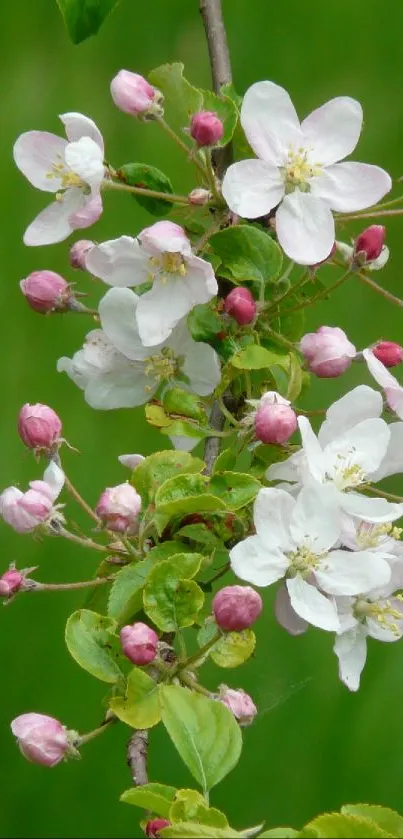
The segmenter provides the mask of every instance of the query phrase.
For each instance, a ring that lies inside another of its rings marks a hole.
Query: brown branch
[[[214,91],[219,95],[222,87],[232,82],[232,73],[226,32],[222,12],[221,0],[199,0],[199,8],[205,30],[208,46]],[[214,151],[213,160],[217,174],[221,177],[231,161],[232,155],[231,143],[225,147]]]
[[[147,764],[148,742],[148,730],[144,730],[138,729],[132,736],[128,742],[127,751],[127,762],[132,774],[133,783],[137,786],[148,784]]]
[[[220,451],[220,438],[212,436],[208,438],[205,444],[204,454],[204,458],[206,465],[205,472],[207,475],[211,475],[214,463]],[[225,418],[221,411],[218,402],[214,401],[209,420],[209,424],[211,428],[217,431],[220,431],[224,428]]]

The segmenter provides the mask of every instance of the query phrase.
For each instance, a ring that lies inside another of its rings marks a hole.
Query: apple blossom
[[[102,203],[100,193],[101,184],[105,174],[103,141],[100,131],[92,120],[82,114],[72,112],[59,116],[66,129],[67,140],[47,132],[30,131],[20,135],[14,146],[14,160],[19,169],[35,187],[43,191],[56,194],[56,201],[42,211],[30,225],[24,235],[24,244],[32,246],[44,245],[64,241],[74,229],[86,227],[94,223],[102,213]]]
[[[115,104],[120,110],[133,116],[151,117],[156,115],[160,115],[164,112],[161,105],[163,98],[162,93],[150,85],[145,78],[138,74],[122,69],[118,73],[112,80],[110,86],[112,98]]]
[[[378,384],[383,388],[388,406],[395,412],[400,419],[403,419],[403,388],[395,377],[391,374],[383,363],[375,354],[373,349],[368,348],[363,350],[363,355],[368,367],[369,371]]]
[[[222,186],[223,195],[230,209],[244,218],[254,219],[266,215],[277,206],[275,223],[278,240],[286,254],[297,263],[311,265],[326,259],[335,243],[335,228],[332,211],[354,212],[371,206],[380,200],[391,188],[392,183],[389,175],[381,167],[353,162],[339,163],[354,150],[360,135],[362,124],[362,108],[358,102],[348,97],[338,97],[312,112],[301,124],[288,94],[283,88],[269,81],[254,83],[245,94],[241,110],[241,122],[248,141],[259,159],[245,160],[233,164],[227,169]]]
[[[71,247],[69,253],[70,260],[70,264],[73,268],[82,270],[86,270],[85,258],[88,253],[94,246],[94,242],[90,240],[77,240]]]
[[[8,599],[18,592],[24,580],[24,576],[21,572],[14,568],[11,568],[0,576],[0,596]]]
[[[226,631],[241,631],[251,626],[257,619],[262,611],[263,605],[262,599],[258,593],[249,586],[243,586],[235,585],[233,586],[227,586],[218,591],[213,599],[212,608],[217,625],[222,629]]]
[[[386,233],[386,228],[381,225],[372,225],[367,228],[357,237],[354,247],[354,258],[355,262],[362,265],[377,260],[380,256],[383,250]]]
[[[340,241],[336,241],[336,249],[342,258],[344,263],[350,266],[352,270],[362,266],[355,261],[355,244],[350,245]],[[365,270],[374,271],[382,269],[385,266],[389,259],[390,254],[389,249],[386,245],[383,245],[382,249],[378,257],[365,263]]]
[[[219,698],[233,714],[238,721],[241,727],[250,725],[253,721],[257,714],[257,708],[250,696],[246,692],[241,689],[233,689],[229,688],[225,685],[220,686]]]
[[[339,376],[347,370],[356,354],[356,348],[348,339],[344,331],[338,327],[322,326],[313,333],[308,333],[303,336],[300,342],[299,348],[307,363],[308,370],[320,378],[331,378]]]
[[[190,127],[190,132],[191,136],[195,141],[199,147],[209,146],[213,146],[217,144],[223,136],[224,128],[223,124],[215,112],[209,111],[201,111],[193,115]]]
[[[91,250],[86,259],[87,270],[111,286],[132,287],[152,281],[152,288],[139,298],[136,315],[141,342],[146,347],[158,345],[167,339],[176,325],[187,315],[196,304],[206,303],[217,294],[218,287],[211,264],[192,253],[190,242],[181,226],[169,221],[160,221],[142,231],[136,239],[126,236],[102,243]]]
[[[155,659],[157,652],[158,636],[153,629],[141,622],[137,622],[132,625],[123,626],[120,632],[120,639],[124,655],[133,663],[139,666],[147,665]]]
[[[70,749],[69,731],[59,721],[46,715],[34,713],[27,713],[19,716],[12,721],[11,726],[12,732],[17,739],[20,750],[26,759],[37,764],[50,767],[57,765],[66,755]]]
[[[299,617],[315,626],[330,631],[338,631],[339,621],[333,599],[326,596],[359,594],[388,583],[391,576],[390,567],[381,554],[368,551],[352,552],[337,548],[340,532],[340,514],[333,502],[333,494],[324,487],[311,486],[303,488],[296,500],[288,493],[281,489],[265,488],[259,491],[254,504],[254,522],[257,535],[249,536],[230,550],[231,567],[237,576],[257,586],[267,586],[284,577],[292,607]]]
[[[102,494],[96,507],[96,512],[106,528],[115,532],[129,533],[137,529],[138,517],[141,507],[141,497],[131,485],[127,482],[116,486],[106,488]]]
[[[6,522],[12,526],[17,532],[24,533],[31,532],[41,525],[50,521],[54,518],[62,519],[61,515],[54,503],[60,493],[64,483],[64,473],[57,464],[52,461],[44,472],[43,480],[36,480],[29,482],[30,489],[24,493],[16,487],[12,486],[4,490],[0,496],[0,514]]]
[[[28,448],[35,450],[52,450],[59,441],[62,430],[62,424],[60,419],[54,410],[48,406],[40,403],[32,404],[27,403],[21,408],[18,419],[18,431],[22,440]]]
[[[389,341],[381,341],[371,347],[373,355],[387,367],[393,367],[401,363],[403,359],[403,348],[395,342]]]
[[[44,270],[33,272],[24,279],[20,281],[20,287],[30,307],[35,311],[44,314],[54,311],[61,312],[68,310],[69,306],[69,302],[72,297],[70,286],[60,275],[52,271]]]
[[[109,290],[99,304],[99,308],[102,330],[95,330],[88,334],[83,348],[76,353],[72,359],[66,357],[59,359],[57,370],[66,372],[70,377],[85,393],[86,400],[93,408],[106,410],[141,405],[149,401],[161,385],[180,384],[203,396],[211,394],[220,381],[220,367],[217,355],[210,345],[193,341],[184,320],[175,328],[167,341],[150,349],[141,343],[136,317],[136,311],[140,298],[128,288],[114,288]]]
[[[246,427],[253,425],[256,438],[262,442],[268,444],[281,444],[286,442],[293,434],[297,428],[297,418],[290,402],[275,391],[267,391],[258,399],[249,399],[245,401],[254,409],[243,418],[242,422]]]
[[[243,325],[250,324],[256,318],[257,305],[251,293],[247,288],[241,287],[236,287],[227,295],[224,301],[224,308],[225,312],[234,318],[238,324]]]

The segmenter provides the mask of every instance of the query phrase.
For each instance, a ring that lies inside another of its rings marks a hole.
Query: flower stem
[[[370,287],[379,294],[394,304],[400,306],[398,307],[403,307],[403,300],[399,298],[380,286],[380,285],[363,273],[357,271],[357,275],[361,281]]]
[[[368,485],[364,487],[363,486],[363,490],[369,492],[373,495],[380,496],[389,500],[401,503],[403,501],[403,497],[399,496],[398,495],[381,490],[377,486],[376,488]]]
[[[180,676],[182,682],[187,686],[193,690],[207,697],[211,698],[211,692],[209,691],[185,673],[181,673]]]
[[[212,193],[217,204],[225,206],[223,199],[219,192],[217,188],[216,178],[212,162],[211,151],[206,148],[204,157],[206,165],[206,171],[209,183],[210,189]]]
[[[64,537],[68,540],[87,548],[91,548],[99,551],[109,553],[109,548],[96,542],[91,539],[87,537],[81,537],[77,535],[70,532],[60,525],[56,529],[52,529],[51,532],[55,535]]]
[[[187,205],[191,204],[187,196],[178,195],[169,193],[162,192],[134,186],[128,184],[115,182],[105,179],[102,183],[104,189],[127,192],[133,194],[166,201],[175,204],[180,204]]]
[[[332,285],[323,289],[317,294],[313,297],[305,301],[305,302],[294,307],[286,310],[285,314],[288,315],[313,304],[320,300],[325,298],[345,282],[351,274],[351,268],[349,267],[347,271]]]
[[[274,330],[270,327],[264,325],[265,331],[269,333],[273,338],[275,340],[292,350],[295,351],[296,348],[295,345],[279,333]]]
[[[129,539],[121,534],[120,533],[119,538],[126,550],[128,554],[132,556],[137,559],[139,559],[141,555],[131,543]]]
[[[89,505],[82,497],[65,473],[64,472],[65,485],[67,489],[72,496],[87,514],[99,525],[99,520],[96,514]]]
[[[98,736],[102,733],[113,724],[117,722],[117,717],[113,715],[107,719],[98,727],[92,731],[86,734],[79,736],[75,744],[78,747],[80,747]]]
[[[403,214],[403,208],[398,209],[378,209],[364,213],[351,214],[341,215],[336,217],[336,221],[343,221],[358,220],[368,218],[372,218],[388,216],[397,216]]]
[[[219,405],[220,409],[222,413],[229,423],[237,428],[239,426],[239,422],[235,419],[231,413],[227,408],[221,395],[217,395],[217,401]],[[214,432],[217,434],[217,431]]]
[[[167,134],[178,146],[181,150],[185,152],[188,158],[192,160],[202,173],[205,178],[206,176],[206,172],[205,168],[201,162],[197,157],[192,155],[192,151],[193,151],[169,125],[163,117],[156,117],[156,119],[159,124]]]
[[[105,577],[92,579],[92,580],[69,583],[58,583],[56,584],[39,582],[32,580],[27,581],[27,583],[33,583],[28,585],[21,590],[26,591],[59,591],[84,589],[105,584],[114,580],[115,575]]]
[[[214,645],[221,637],[222,633],[219,629],[208,642],[187,659],[182,669],[187,670],[191,667],[198,667],[198,661],[205,656],[205,655]]]

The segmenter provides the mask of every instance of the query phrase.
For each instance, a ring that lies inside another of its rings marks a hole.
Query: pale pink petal
[[[394,422],[387,425],[390,432],[390,441],[385,455],[378,469],[369,476],[372,482],[377,482],[388,476],[403,472],[403,422]]]
[[[89,118],[77,112],[70,112],[59,116],[65,127],[66,135],[70,143],[78,140],[82,137],[90,137],[99,147],[104,154],[104,145],[101,133],[95,123]]]
[[[315,572],[315,577],[321,589],[329,594],[338,595],[357,595],[385,585],[389,582],[391,575],[390,565],[377,552],[361,551],[352,552],[340,550],[336,550],[329,553],[327,557],[323,558]]]
[[[257,586],[264,587],[271,584],[284,576],[289,564],[287,557],[279,550],[273,551],[269,551],[264,543],[260,540],[258,536],[250,536],[236,545],[231,549],[230,554],[231,567],[236,576]]]
[[[318,438],[322,446],[341,436],[363,420],[374,417],[380,417],[383,410],[383,401],[380,393],[366,385],[359,385],[332,404],[326,413],[326,419],[319,430]]]
[[[183,228],[179,225],[171,221],[163,220],[143,229],[138,237],[141,244],[149,253],[156,256],[162,253],[168,252],[173,253],[180,253],[185,256],[191,254],[191,244]]]
[[[226,171],[222,185],[222,194],[230,209],[241,217],[253,219],[268,214],[281,200],[284,194],[284,183],[278,168],[261,160],[244,160],[231,165]]]
[[[130,469],[134,470],[145,458],[142,454],[125,454],[117,457],[120,463]]]
[[[383,388],[399,389],[401,387],[398,381],[375,355],[370,348],[363,349],[363,355],[371,374],[379,385]]]
[[[372,522],[380,523],[394,521],[403,515],[403,504],[398,504],[390,502],[383,498],[371,497],[352,492],[340,493],[340,503],[343,509],[347,514]]]
[[[254,84],[248,89],[244,97],[241,110],[241,122],[250,145],[257,156],[263,160],[277,166],[284,165],[290,145],[297,148],[302,145],[302,135],[298,117],[289,95],[285,89],[269,81],[262,81]]]
[[[305,458],[302,449],[285,460],[271,465],[267,470],[265,474],[265,478],[270,481],[279,480],[292,483],[299,481],[300,470],[304,463]]]
[[[79,140],[68,144],[65,150],[65,159],[67,164],[73,172],[78,175],[95,190],[98,190],[104,176],[105,169],[103,161],[103,155],[98,145],[90,137],[83,137]]]
[[[81,207],[84,201],[84,197],[81,190],[77,189],[69,189],[56,201],[42,211],[29,226],[25,232],[23,239],[25,244],[29,246],[37,246],[51,244],[63,241],[69,236],[73,229],[70,220],[71,215]]]
[[[339,628],[339,620],[334,602],[328,598],[307,582],[300,575],[286,580],[286,584],[290,598],[291,604],[296,613],[304,620],[317,627],[329,631],[337,631]]]
[[[116,239],[104,242],[92,248],[86,255],[86,269],[92,274],[111,286],[118,287],[134,287],[147,281],[150,274],[149,257],[137,240],[129,236],[122,236]]]
[[[380,201],[390,190],[392,186],[392,182],[388,172],[377,166],[355,162],[347,162],[345,163],[337,163],[325,169],[323,173],[310,181],[312,195],[325,201],[332,210],[343,212],[349,212],[356,211],[370,207]]]
[[[364,626],[358,625],[357,627],[336,637],[334,646],[334,650],[339,660],[339,677],[349,690],[356,692],[360,684],[360,677],[366,661],[366,638],[367,632]]]
[[[211,395],[221,380],[221,370],[219,358],[213,347],[201,342],[195,342],[191,336],[184,320],[175,328],[167,342],[167,346],[173,348],[177,357],[183,357],[182,372],[187,379],[191,390],[201,396]]]
[[[314,265],[326,259],[329,255],[333,246],[335,237],[335,230],[333,216],[326,203],[313,195],[297,189],[285,197],[276,213],[276,233],[281,246],[289,258],[299,264],[306,265]]]
[[[309,148],[310,159],[315,163],[327,166],[345,158],[353,151],[357,144],[361,130],[363,117],[361,104],[350,97],[336,97],[314,111],[302,122],[301,129],[304,136],[304,146]]]
[[[283,585],[281,585],[277,592],[275,603],[275,615],[278,623],[292,635],[297,636],[304,633],[308,629],[309,625],[308,622],[299,617],[292,607],[287,588]]]
[[[69,222],[73,229],[81,229],[90,226],[96,222],[102,214],[103,208],[102,199],[100,193],[97,193],[91,196],[83,196],[84,202],[80,208],[70,215]]]
[[[140,298],[132,291],[126,288],[111,288],[101,300],[98,308],[102,327],[107,337],[112,343],[114,347],[128,359],[133,360],[143,360],[150,354],[150,350],[142,345],[139,335],[136,318],[136,309]]]
[[[288,493],[282,490],[275,488],[264,488],[259,491],[254,503],[254,510],[253,515],[256,531],[261,540],[269,547],[279,546],[283,550],[290,550],[294,547],[293,540],[289,531],[289,522],[296,505],[295,499]]]
[[[319,482],[323,481],[325,477],[325,465],[323,452],[321,447],[308,419],[303,416],[299,416],[298,421],[304,453],[310,473],[314,479]]]
[[[50,192],[56,192],[60,189],[62,182],[53,169],[53,164],[64,164],[64,152],[67,145],[67,141],[49,132],[30,131],[20,135],[14,145],[13,154],[16,165],[33,186],[43,191]]]
[[[315,482],[310,486],[303,487],[300,492],[288,523],[291,535],[297,546],[305,545],[316,554],[320,554],[334,546],[338,539],[341,525],[340,518],[340,513],[331,487],[323,486]]]
[[[43,477],[44,481],[50,488],[52,493],[53,499],[56,499],[60,493],[64,485],[65,481],[65,475],[63,471],[54,461],[50,461],[50,462],[44,473]]]
[[[120,365],[110,372],[105,372],[89,381],[85,390],[85,399],[92,408],[99,410],[109,410],[136,407],[150,401],[157,387],[157,383],[152,379],[144,374],[142,365],[135,366],[122,355]]]

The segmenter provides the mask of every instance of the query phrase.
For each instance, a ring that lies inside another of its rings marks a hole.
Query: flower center
[[[51,171],[47,173],[46,177],[49,179],[56,178],[60,179],[62,189],[65,189],[73,187],[84,187],[86,185],[82,178],[71,170],[72,169],[67,168],[63,161],[58,162],[53,162]]]
[[[327,476],[335,485],[340,491],[358,486],[365,481],[366,476],[362,468],[359,464],[352,462],[352,456],[355,452],[354,448],[346,454],[337,454],[333,477],[329,475]]]
[[[164,347],[160,353],[149,356],[145,359],[145,364],[144,371],[146,376],[151,378],[158,383],[172,379],[177,376],[183,361],[182,357],[175,356],[171,348]],[[151,390],[151,386],[146,386],[145,390]]]
[[[378,622],[382,629],[391,632],[398,637],[401,635],[397,621],[402,621],[402,613],[393,607],[390,601],[386,599],[375,601],[368,600],[363,597],[359,597],[356,601],[353,611],[356,618],[363,624],[368,617]]]
[[[314,553],[306,546],[301,546],[297,551],[288,553],[287,555],[290,562],[288,570],[288,575],[292,577],[299,575],[306,579],[318,565],[320,560],[326,554],[318,555]]]
[[[308,159],[309,150],[301,147],[295,151],[291,147],[288,152],[288,158],[286,163],[282,170],[285,186],[285,190],[286,194],[293,192],[297,189],[303,192],[310,192],[310,187],[309,180],[313,177],[320,175],[322,170],[318,164],[312,164]]]
[[[181,253],[176,252],[166,252],[157,257],[151,257],[149,261],[151,266],[151,272],[153,280],[157,271],[160,275],[162,282],[167,282],[169,275],[178,275],[181,277],[185,277],[187,273],[187,265]]]
[[[387,537],[393,538],[398,540],[402,531],[401,528],[394,527],[391,523],[385,523],[377,525],[372,523],[362,521],[357,529],[357,545],[362,549],[375,548]]]

